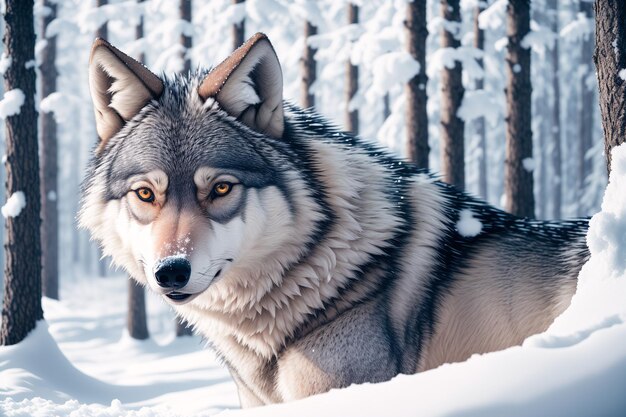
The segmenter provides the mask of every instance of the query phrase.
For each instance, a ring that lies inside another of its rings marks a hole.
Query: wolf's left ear
[[[89,69],[89,81],[96,119],[96,126],[100,141],[98,150],[102,149],[109,139],[119,132],[126,122],[133,118],[145,106],[153,99],[157,99],[162,94],[164,86],[160,78],[151,72],[139,62],[123,53],[102,39],[97,38],[92,46]]]
[[[198,88],[198,93],[202,99],[215,98],[224,110],[250,127],[260,132],[276,138],[281,138],[284,131],[284,119],[282,93],[283,85],[282,73],[278,58],[266,34],[258,33],[252,37],[209,73]]]

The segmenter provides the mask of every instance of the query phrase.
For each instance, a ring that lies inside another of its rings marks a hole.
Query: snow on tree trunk
[[[185,74],[189,73],[191,69],[191,60],[189,56],[189,51],[192,46],[192,37],[186,35],[184,29],[181,35],[180,42],[182,46],[181,57],[184,63],[182,73]],[[189,25],[191,25],[192,19],[192,0],[180,0],[179,11],[181,20],[185,22]]]
[[[351,63],[350,58],[347,59],[346,66],[346,82],[345,86],[346,116],[346,130],[355,134],[359,134],[359,115],[358,108],[352,108],[351,104],[353,97],[357,94],[358,88],[359,68]],[[354,4],[350,3],[348,5],[348,24],[355,24],[359,23],[359,7]]]
[[[481,116],[475,120],[475,133],[478,138],[479,143],[480,155],[478,167],[478,186],[479,194],[486,202],[488,199],[487,162],[487,151],[485,127],[485,118]],[[479,16],[485,8],[486,2],[479,2],[474,11],[474,25],[473,29],[474,37],[474,47],[484,52],[484,32],[479,25]],[[483,78],[477,78],[475,85],[476,90],[481,90],[485,87]],[[481,68],[485,68],[482,58],[477,61]]]
[[[58,232],[57,179],[58,168],[57,155],[57,127],[53,112],[48,112],[40,114],[41,132],[41,172],[42,216],[42,287],[43,295],[53,299],[59,299],[58,286]],[[42,17],[42,35],[47,41],[46,45],[42,52],[42,62],[40,67],[41,97],[45,98],[57,91],[56,48],[56,36],[46,37],[46,30],[49,24],[56,18],[57,4],[48,0],[44,0],[44,7],[50,12]]]
[[[588,36],[584,36],[582,40],[581,49],[582,60],[585,71],[582,73],[580,82],[581,94],[581,102],[579,108],[579,137],[580,143],[578,167],[579,174],[578,193],[578,215],[581,216],[589,214],[589,209],[583,201],[583,197],[585,193],[585,184],[586,180],[592,172],[592,158],[587,158],[587,154],[593,146],[594,109],[597,105],[595,102],[595,90],[589,86],[587,81],[593,70],[592,65],[592,61],[594,45],[594,38],[591,34]],[[589,1],[580,1],[580,11],[585,17],[589,19],[593,18],[593,4]]]
[[[604,0],[596,0],[595,4],[596,20],[596,47],[594,57],[598,78],[601,115],[604,132],[605,150],[607,161],[607,169],[610,173],[611,165],[611,149],[616,146],[626,141],[626,3],[622,1]]]
[[[232,26],[233,50],[237,49],[240,46],[244,43],[245,39],[245,18],[241,22]],[[237,4],[244,3],[245,0],[233,0],[233,4]]]
[[[428,34],[426,22],[426,1],[415,0],[407,4],[405,28],[407,40],[408,53],[420,64],[420,71],[406,85],[406,107],[407,157],[420,168],[429,168],[428,122],[427,107],[427,92],[426,88],[428,80],[426,73],[426,42]]]
[[[507,85],[506,90],[507,107],[506,130],[505,181],[506,210],[516,215],[530,218],[534,217],[533,171],[524,167],[524,161],[532,161],[531,99],[530,65],[531,61],[530,48],[524,44],[524,40],[530,29],[530,0],[510,0],[507,5],[507,34],[508,40],[506,60]]]
[[[35,106],[36,81],[35,66],[26,64],[34,62],[35,36],[33,21],[33,0],[6,0],[4,45],[6,53],[13,61],[4,74],[5,84],[5,91],[20,91],[25,99],[16,113],[6,118],[6,186],[7,196],[22,193],[25,201],[18,215],[6,217],[4,298],[2,312],[2,324],[0,328],[0,345],[12,345],[22,341],[35,326],[36,321],[43,318],[41,303],[41,282],[40,189],[37,126],[37,112]]]
[[[463,101],[464,91],[462,80],[462,64],[456,60],[453,69],[445,67],[442,71],[441,84],[442,93],[441,106],[441,139],[442,173],[444,181],[462,188],[465,184],[464,151],[464,121],[456,115]],[[441,0],[441,14],[444,21],[441,48],[459,48],[461,44],[457,33],[450,33],[456,25],[460,25],[461,20],[459,0]]]
[[[301,98],[303,108],[315,107],[315,94],[311,91],[311,87],[316,80],[317,76],[316,71],[316,62],[314,56],[317,51],[318,50],[308,45],[308,38],[317,34],[317,27],[307,21],[304,23],[304,39],[305,43],[303,56],[301,62],[302,73],[301,84]]]
[[[145,303],[145,294],[144,287],[139,284],[132,278],[128,276],[128,299],[127,322],[127,327],[130,337],[140,340],[146,340],[149,336]],[[136,39],[142,39],[144,36],[144,17],[141,16],[135,30]],[[138,58],[139,62],[145,63],[145,54],[142,52]],[[139,4],[145,0],[138,0]]]
[[[551,116],[552,148],[552,194],[553,199],[552,212],[552,219],[560,219],[562,216],[562,194],[563,172],[561,150],[561,143],[560,102],[561,95],[560,90],[559,41],[557,36],[550,54],[550,58],[553,70],[551,76],[551,81],[553,93],[553,102]],[[559,31],[559,9],[557,0],[550,0],[548,7],[550,15],[550,28],[553,33],[558,35]]]

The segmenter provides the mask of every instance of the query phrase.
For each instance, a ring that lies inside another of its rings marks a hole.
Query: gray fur
[[[544,330],[567,306],[575,290],[577,274],[589,255],[584,241],[588,220],[555,223],[518,219],[469,196],[352,135],[334,129],[314,113],[285,104],[284,134],[278,139],[255,131],[226,113],[215,100],[202,101],[195,90],[207,74],[202,72],[186,77],[164,78],[164,93],[141,110],[94,158],[85,181],[81,222],[102,243],[104,251],[140,282],[152,284],[130,250],[132,238],[107,229],[126,215],[120,207],[128,203],[129,177],[155,170],[163,171],[169,180],[163,209],[175,213],[192,213],[193,221],[209,235],[220,225],[242,217],[243,231],[263,222],[262,232],[242,236],[246,250],[230,249],[228,262],[219,264],[221,274],[188,301],[173,304],[178,313],[192,323],[224,360],[239,388],[243,407],[291,400],[356,383],[385,381],[400,373],[414,373],[481,353],[517,345],[530,335]],[[194,176],[201,167],[235,176],[243,188],[238,207],[234,202],[226,217],[215,216],[212,203],[200,202]],[[461,210],[469,210],[483,227],[475,236],[462,236],[456,228]],[[194,246],[204,243],[195,234]],[[213,276],[218,267],[206,266]]]

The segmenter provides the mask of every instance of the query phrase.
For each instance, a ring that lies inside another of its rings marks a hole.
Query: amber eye
[[[214,195],[218,197],[222,197],[225,196],[230,192],[232,188],[232,184],[227,182],[221,182],[216,184],[213,188]]]
[[[146,202],[152,202],[155,200],[155,196],[152,190],[146,187],[143,187],[136,190],[135,191],[136,194],[141,201]]]

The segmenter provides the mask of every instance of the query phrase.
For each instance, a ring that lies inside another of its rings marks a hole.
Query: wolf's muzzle
[[[157,284],[162,288],[168,290],[177,290],[183,288],[188,283],[191,273],[191,265],[188,260],[179,256],[173,256],[164,258],[158,262],[154,270],[154,273]]]

